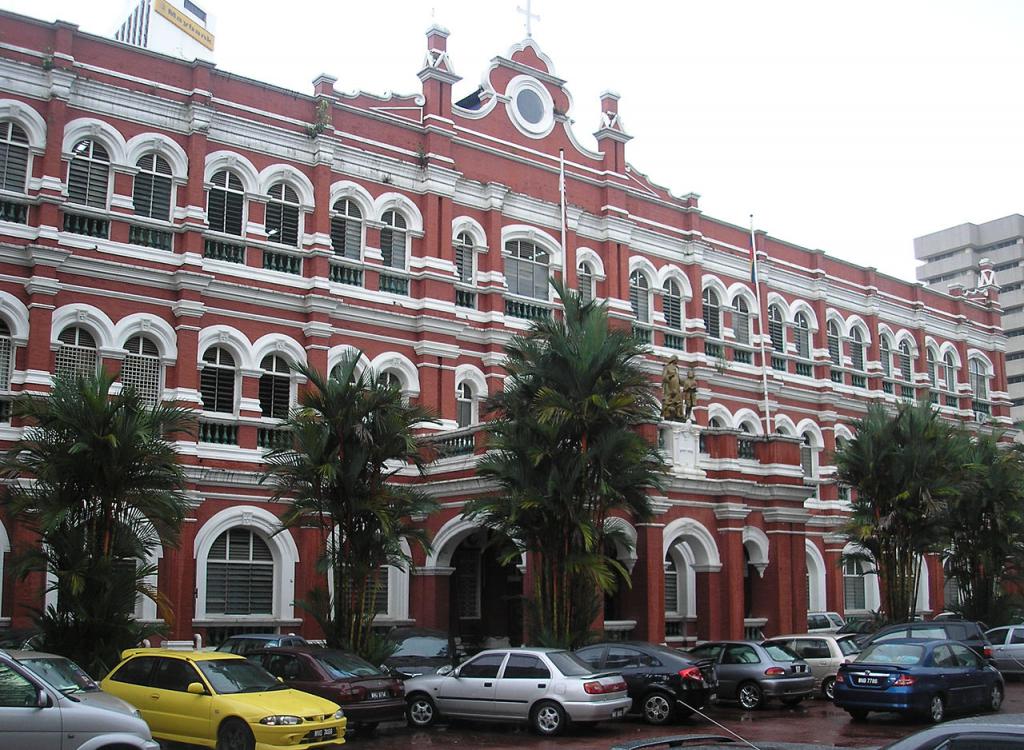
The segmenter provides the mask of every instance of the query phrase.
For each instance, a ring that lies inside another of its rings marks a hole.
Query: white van
[[[808,612],[808,621],[807,632],[816,633],[835,633],[847,623],[842,616],[835,612]]]

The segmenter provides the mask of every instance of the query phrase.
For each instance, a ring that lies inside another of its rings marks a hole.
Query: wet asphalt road
[[[604,724],[592,729],[573,731],[563,737],[546,739],[535,736],[526,727],[462,722],[438,725],[428,730],[413,731],[400,724],[382,725],[373,737],[348,737],[345,748],[373,750],[412,750],[416,748],[485,748],[489,750],[607,750],[621,742],[643,738],[682,734],[726,734],[708,720],[694,717],[667,727],[650,727],[635,719]],[[707,713],[710,718],[723,724],[751,741],[780,741],[819,744],[824,747],[876,748],[928,726],[923,720],[912,720],[893,714],[870,714],[866,722],[852,722],[845,712],[822,700],[815,699],[792,709],[783,708],[772,702],[767,709],[752,712],[725,705],[712,707]],[[1024,683],[1009,682],[1003,707],[1004,713],[1024,713]]]

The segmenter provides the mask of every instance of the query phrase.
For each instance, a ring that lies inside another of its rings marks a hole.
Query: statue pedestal
[[[666,454],[671,465],[670,471],[676,475],[700,477],[704,477],[707,473],[698,467],[699,451],[699,441],[700,427],[692,422],[664,422],[661,427],[664,443],[663,449]]]

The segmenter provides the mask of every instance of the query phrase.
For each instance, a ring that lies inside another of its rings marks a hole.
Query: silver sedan
[[[591,724],[624,716],[631,704],[625,681],[620,674],[600,673],[568,651],[542,648],[515,648],[484,650],[455,669],[444,667],[435,674],[412,678],[405,682],[408,722],[415,727],[426,727],[443,717],[500,721],[527,721],[538,734],[551,736],[561,734],[570,722]]]
[[[717,699],[722,700],[737,701],[744,709],[751,710],[759,708],[769,699],[778,697],[784,705],[792,706],[811,696],[814,690],[815,679],[807,663],[787,648],[775,645],[763,645],[750,641],[720,641],[705,643],[691,649],[690,653],[702,658],[714,659],[718,682]]]

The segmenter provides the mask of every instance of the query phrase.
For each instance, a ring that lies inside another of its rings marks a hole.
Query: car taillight
[[[703,679],[703,676],[699,668],[692,666],[679,670],[679,676],[683,679],[690,679],[699,681]]]
[[[340,703],[351,702],[357,699],[357,696],[350,685],[345,682],[339,682],[335,687],[333,697]]]
[[[897,687],[904,687],[914,685],[917,679],[913,676],[904,674],[898,677],[894,682],[893,685]]]
[[[780,676],[785,674],[785,669],[778,667],[771,667],[766,669],[764,673],[767,676]]]
[[[845,683],[845,678],[844,673],[840,672],[836,674],[835,678],[835,682],[838,683]]]
[[[598,681],[589,681],[584,683],[583,687],[586,693],[593,695],[599,695],[627,690],[625,682],[620,680],[616,682],[605,684]]]
[[[992,648],[988,645],[983,645],[983,656],[987,659],[992,658]]]

